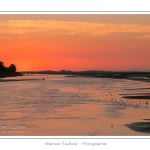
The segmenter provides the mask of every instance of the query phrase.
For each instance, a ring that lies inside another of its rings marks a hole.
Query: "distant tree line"
[[[12,63],[9,67],[5,67],[3,62],[1,60],[0,62],[0,72],[16,72],[16,66],[13,64]]]

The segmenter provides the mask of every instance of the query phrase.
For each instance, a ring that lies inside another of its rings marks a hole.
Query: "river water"
[[[148,106],[149,99],[130,99],[122,98],[125,94],[138,93],[148,93],[150,90],[150,82],[145,82],[120,79],[105,79],[90,77],[68,77],[61,75],[31,75],[33,76],[12,77],[0,79],[0,80],[6,82],[0,82],[0,135],[5,135],[10,136],[14,135],[45,136],[45,135],[50,136],[56,135],[57,136],[81,136],[79,135],[88,136],[113,136],[118,135],[122,136],[127,135],[131,136],[138,135],[150,135],[150,134],[142,130],[137,131],[128,127],[127,124],[131,124],[135,122],[148,122],[148,128],[150,128],[149,124],[150,116],[150,109]]]

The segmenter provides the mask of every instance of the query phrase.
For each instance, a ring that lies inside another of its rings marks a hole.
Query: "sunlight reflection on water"
[[[7,132],[1,132],[0,135],[147,135],[146,133],[142,133],[133,131],[127,128],[125,124],[131,123],[135,121],[141,121],[141,120],[149,117],[149,108],[146,107],[146,100],[142,99],[139,100],[127,99],[121,97],[125,94],[145,92],[149,92],[150,83],[144,82],[127,80],[107,79],[96,78],[80,77],[68,77],[57,75],[39,75],[35,76],[28,76],[0,79],[9,81],[10,82],[0,82],[0,131],[3,131],[1,126],[18,125],[25,125],[27,126],[26,130],[22,133],[17,133],[11,134]],[[129,90],[137,88],[140,88],[136,90]],[[9,80],[18,80],[16,81],[11,81]],[[113,124],[113,127],[110,125]]]

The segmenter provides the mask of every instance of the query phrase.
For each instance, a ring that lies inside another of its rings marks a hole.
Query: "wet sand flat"
[[[148,120],[141,120],[145,118],[149,119],[150,109],[146,102],[149,99],[142,99],[138,100],[132,99],[122,98],[123,95],[129,96],[133,96],[134,93],[138,96],[149,93],[149,82],[131,81],[124,79],[116,79],[106,78],[108,79],[81,77],[76,78],[72,77],[68,78],[64,76],[46,76],[24,76],[15,78],[7,78],[11,81],[0,83],[3,90],[0,91],[1,96],[0,99],[1,109],[0,122],[0,126],[21,125],[26,127],[23,133],[15,134],[10,134],[13,135],[30,135],[32,136],[37,135],[42,136],[49,135],[68,136],[66,135],[101,136],[113,136],[118,135],[122,136],[127,135],[149,135],[149,131],[146,127],[150,125],[146,123],[145,129],[132,130],[133,126],[142,128],[145,124],[139,125],[138,122],[149,122]],[[0,135],[11,135],[6,133],[3,133],[3,129]],[[137,88],[137,90],[132,91],[123,89],[132,89]],[[12,84],[11,80],[18,80]],[[24,80],[29,82],[19,82],[20,80]],[[147,132],[143,132],[143,130],[147,130]],[[45,78],[45,80],[41,79]]]

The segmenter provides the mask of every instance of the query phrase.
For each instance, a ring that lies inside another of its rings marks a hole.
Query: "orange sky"
[[[0,61],[3,61],[5,66],[9,66],[13,62],[16,66],[18,71],[37,70],[64,70],[62,69],[71,70],[131,70],[150,71],[150,58],[149,60],[150,52],[150,15],[0,15]]]

